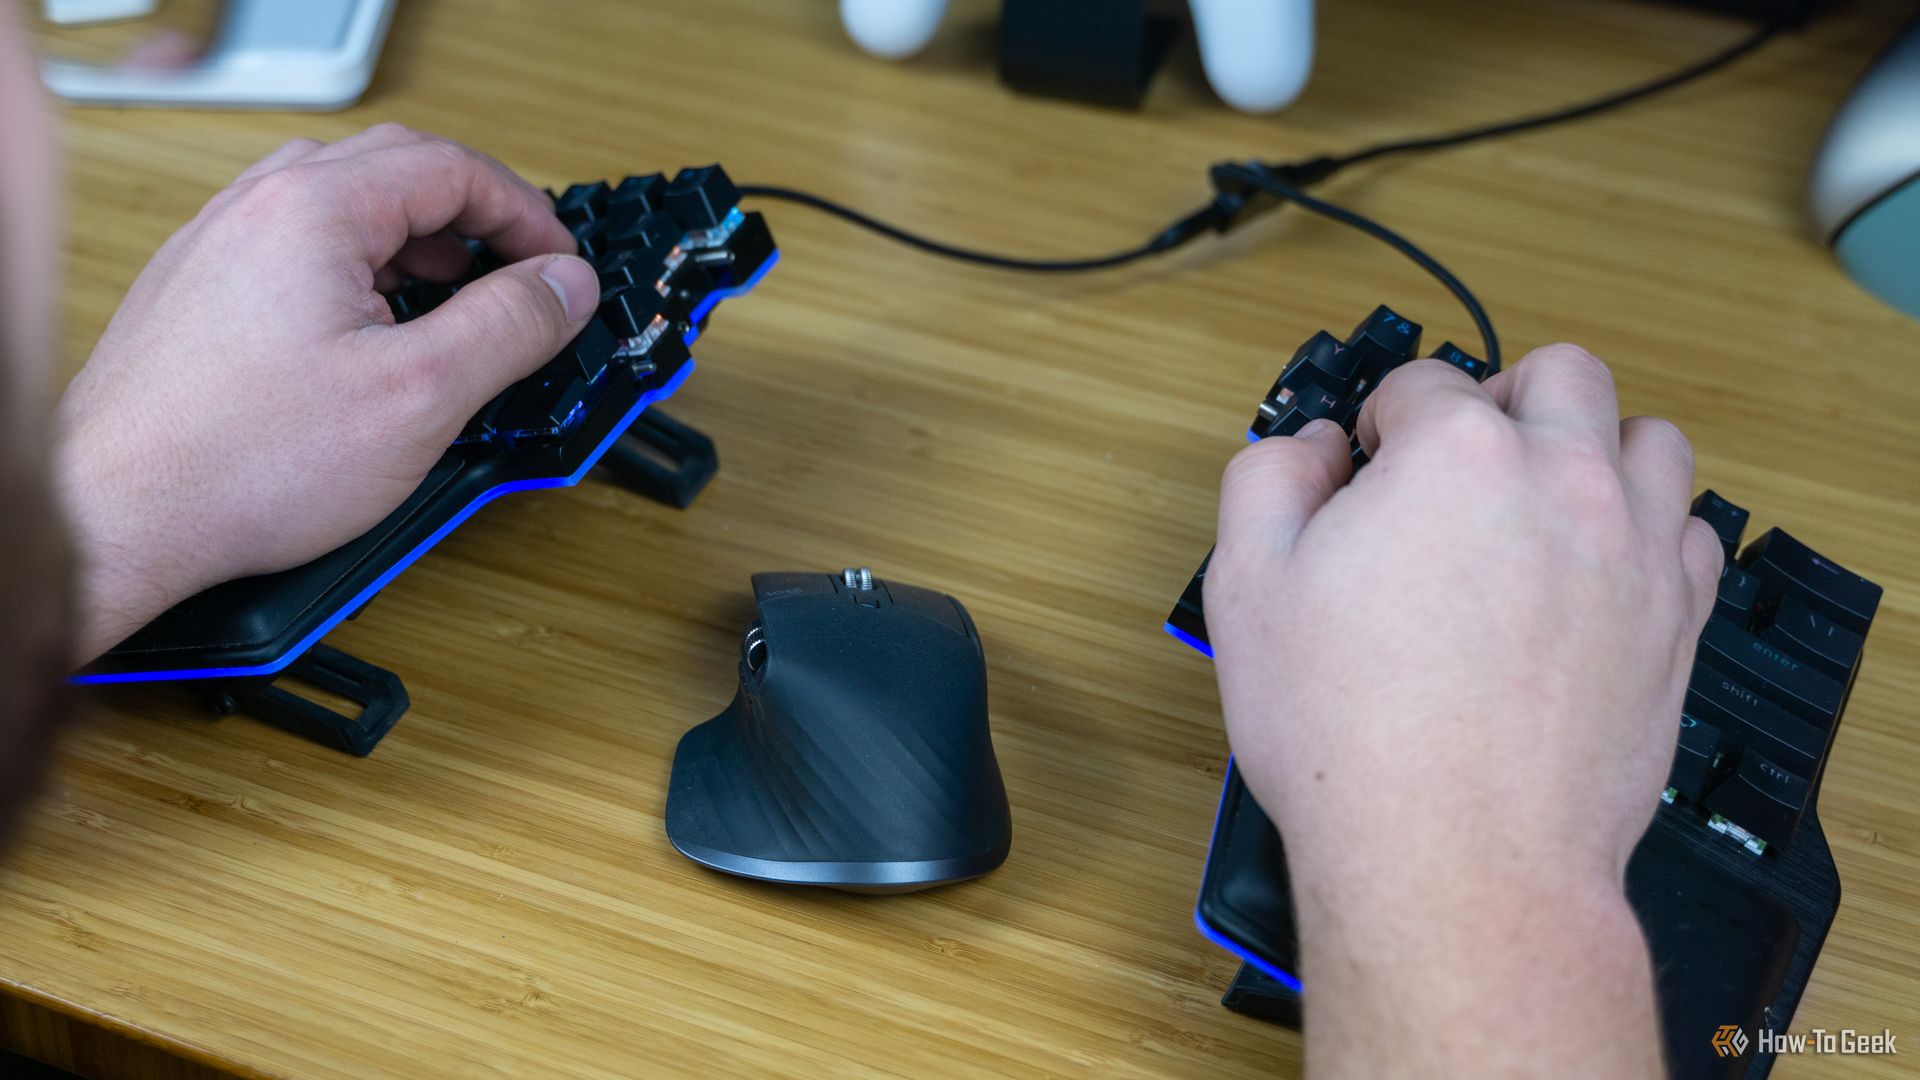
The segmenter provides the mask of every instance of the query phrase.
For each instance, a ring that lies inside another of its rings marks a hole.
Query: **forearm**
[[[1296,864],[1294,884],[1303,953],[1307,1073],[1316,1080],[1342,1077],[1449,1076],[1498,1077],[1567,1076],[1645,1077],[1662,1075],[1651,969],[1644,937],[1618,883],[1605,875],[1567,874],[1552,866],[1499,870],[1475,859],[1475,865],[1436,866],[1419,850],[1358,859],[1349,850],[1338,867]]]

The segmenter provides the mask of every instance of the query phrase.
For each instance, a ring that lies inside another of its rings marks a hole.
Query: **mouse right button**
[[[884,585],[895,606],[923,616],[964,637],[972,637],[971,628],[960,612],[958,602],[938,591],[886,581]]]

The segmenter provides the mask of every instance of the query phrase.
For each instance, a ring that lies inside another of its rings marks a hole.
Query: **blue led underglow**
[[[85,685],[239,677],[272,675],[284,669],[351,613],[359,609],[392,580],[481,507],[508,492],[575,486],[648,406],[671,396],[691,374],[695,364],[690,359],[662,386],[644,393],[571,475],[554,478],[534,478],[507,482],[486,490],[342,606],[279,658],[259,665],[136,672],[82,674],[72,677],[73,684]]]
[[[1251,427],[1246,433],[1247,440],[1250,442],[1258,442],[1261,438]]]
[[[1170,622],[1165,622],[1162,627],[1167,633],[1211,659],[1215,656],[1212,647],[1207,643],[1181,629]]]
[[[779,260],[780,254],[776,248],[747,279],[739,284],[716,289],[703,298],[688,317],[690,328],[684,336],[685,344],[692,345],[700,335],[699,324],[719,302],[751,290]]]
[[[1200,934],[1214,944],[1234,954],[1258,970],[1286,986],[1297,994],[1302,990],[1301,983],[1295,976],[1280,969],[1229,938],[1207,923],[1196,900],[1193,916],[1195,925]],[[1210,870],[1222,820],[1227,810],[1227,789],[1233,770],[1233,760],[1230,755],[1227,778],[1223,778],[1222,790],[1214,824],[1209,840],[1207,865],[1203,872],[1203,882]],[[1169,631],[1179,632],[1169,625]]]
[[[1234,942],[1207,924],[1196,907],[1194,914],[1195,924],[1200,933],[1214,944],[1228,951],[1263,973],[1281,983],[1294,992],[1299,994],[1303,987],[1297,978]]]

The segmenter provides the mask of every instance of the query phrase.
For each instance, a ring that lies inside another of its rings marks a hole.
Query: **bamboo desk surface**
[[[9,1041],[84,1064],[94,1037],[188,1061],[138,1065],[152,1076],[226,1072],[301,1077],[1014,1074],[1261,1076],[1298,1071],[1299,1038],[1217,1006],[1235,962],[1196,936],[1190,914],[1226,754],[1209,666],[1160,632],[1162,617],[1212,537],[1216,481],[1255,399],[1299,340],[1388,302],[1478,352],[1469,323],[1440,288],[1378,243],[1292,210],[1136,269],[1060,278],[1008,275],[929,259],[798,207],[765,206],[787,258],[757,294],[720,312],[672,412],[718,439],[723,471],[691,511],[671,512],[602,483],[509,498],[477,516],[330,641],[404,674],[414,707],[370,759],[354,760],[245,719],[212,720],[184,696],[146,690],[103,695],[64,745],[51,787],[0,867],[0,985]],[[68,159],[65,370],[74,370],[153,248],[241,167],[294,135],[334,138],[393,119],[481,146],[543,185],[721,160],[739,180],[801,186],[938,235],[998,250],[1085,255],[1129,245],[1201,200],[1207,163],[1230,157],[1285,158],[1506,116],[1632,82],[1715,50],[1742,30],[1711,15],[1615,0],[1325,3],[1317,71],[1303,100],[1273,119],[1234,115],[1207,93],[1189,45],[1136,114],[1014,96],[994,79],[987,4],[960,4],[932,52],[904,66],[859,56],[823,0],[413,1],[402,5],[373,90],[356,109],[329,115],[62,110]],[[1694,438],[1700,479],[1887,588],[1820,800],[1845,899],[1793,1028],[1890,1028],[1920,1042],[1920,542],[1920,327],[1857,290],[1807,234],[1802,178],[1832,106],[1902,14],[1884,0],[1857,4],[1706,81],[1603,119],[1488,145],[1353,170],[1325,190],[1437,252],[1487,303],[1509,351],[1574,339],[1613,363],[1625,409],[1672,417]],[[892,899],[784,891],[715,876],[672,852],[660,822],[673,744],[729,697],[752,571],[859,565],[960,596],[988,645],[995,737],[1016,816],[1012,859],[978,883]],[[1783,1059],[1776,1076],[1898,1075],[1918,1047],[1895,1059]],[[41,40],[104,50],[132,31],[47,32]]]

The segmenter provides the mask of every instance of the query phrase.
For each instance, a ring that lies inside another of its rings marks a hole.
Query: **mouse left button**
[[[789,572],[766,572],[754,574],[752,580],[756,603],[763,604],[770,601],[794,596],[831,594],[835,591],[832,577],[823,573]]]

